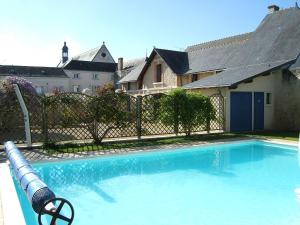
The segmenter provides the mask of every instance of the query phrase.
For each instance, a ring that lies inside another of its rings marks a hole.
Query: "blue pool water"
[[[173,225],[300,225],[300,202],[294,190],[300,187],[300,170],[298,156],[296,148],[256,141],[247,141],[228,144],[183,148],[172,151],[161,151],[146,153],[49,163],[34,164],[34,168],[39,172],[42,178],[57,195],[64,197],[73,203],[76,211],[74,225]],[[35,216],[23,194],[17,186],[20,200],[28,224],[35,225]]]

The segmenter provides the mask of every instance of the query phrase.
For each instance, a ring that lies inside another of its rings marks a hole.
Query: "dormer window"
[[[79,79],[79,73],[77,73],[73,75],[74,80],[75,79]]]
[[[161,64],[157,64],[156,67],[156,82],[161,82],[162,80],[162,65]]]
[[[96,80],[100,79],[99,78],[98,74],[93,74],[92,77],[92,79]]]
[[[198,80],[198,74],[192,74],[192,82],[194,82]]]
[[[127,90],[131,90],[131,83],[129,81],[127,84]]]

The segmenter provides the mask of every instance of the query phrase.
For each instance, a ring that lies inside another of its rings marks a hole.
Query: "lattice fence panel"
[[[122,100],[118,102],[118,107],[121,111],[126,113],[128,116],[126,121],[124,125],[112,129],[107,133],[106,138],[131,137],[136,136],[137,136],[137,100],[135,97],[125,94],[123,94],[123,96]],[[107,129],[108,125],[106,124],[101,124],[99,128],[103,130]]]
[[[90,113],[87,107],[92,98],[90,96],[78,93],[61,93],[56,95],[43,98],[43,113],[44,139],[53,142],[76,140],[92,139],[92,136],[89,131],[90,125],[93,121],[92,115]]]
[[[209,98],[214,108],[215,112],[215,119],[211,120],[210,121],[209,123],[194,127],[195,128],[191,131],[194,132],[214,131],[223,131],[224,129],[225,112],[224,111],[224,98],[222,95],[218,94],[213,94],[215,95],[209,96]]]
[[[136,122],[136,100],[134,97],[121,93],[112,93],[108,95],[91,97],[90,96],[78,93],[62,93],[57,95],[49,97],[44,100],[45,110],[44,126],[46,127],[47,135],[47,140],[51,142],[67,141],[72,140],[80,140],[101,138],[108,138],[129,137],[137,135]]]
[[[220,94],[216,94],[211,96],[210,95],[210,100],[215,110],[216,119],[211,121],[210,126],[210,130],[214,131],[217,130],[223,131],[225,128],[225,118],[224,97]]]
[[[163,94],[153,94],[151,95],[147,95],[142,97],[141,120],[142,121],[141,125],[142,133],[141,131],[142,136],[151,135],[157,135],[170,134],[174,133],[174,128],[173,126],[169,126],[162,123],[160,117],[160,109],[161,111],[160,99],[165,95]]]

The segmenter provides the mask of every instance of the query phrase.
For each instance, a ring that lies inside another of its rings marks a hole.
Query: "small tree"
[[[132,115],[132,113],[127,106],[129,96],[123,93],[115,93],[112,87],[105,86],[104,89],[99,91],[97,96],[89,96],[84,94],[68,93],[64,94],[64,93],[46,98],[45,104],[47,105],[48,119],[48,123],[52,121],[55,124],[60,124],[64,127],[74,127],[80,129],[80,127],[84,127],[91,135],[95,143],[99,144],[110,130],[124,127],[129,123]]]
[[[186,135],[189,136],[194,128],[197,126],[206,125],[206,129],[209,130],[209,125],[211,120],[215,119],[215,111],[213,106],[209,98],[198,93],[191,92],[187,93],[186,90],[180,89],[176,89],[172,91],[166,96],[161,99],[161,106],[160,117],[163,123],[167,125],[173,125],[175,133],[178,133],[178,127],[181,125]]]

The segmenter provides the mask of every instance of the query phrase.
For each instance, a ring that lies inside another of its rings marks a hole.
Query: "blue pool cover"
[[[35,212],[40,213],[45,203],[46,202],[55,198],[55,195],[40,178],[29,163],[18,149],[11,141],[5,143],[5,150],[10,163],[14,171],[16,178],[19,182],[22,188],[25,192]]]

